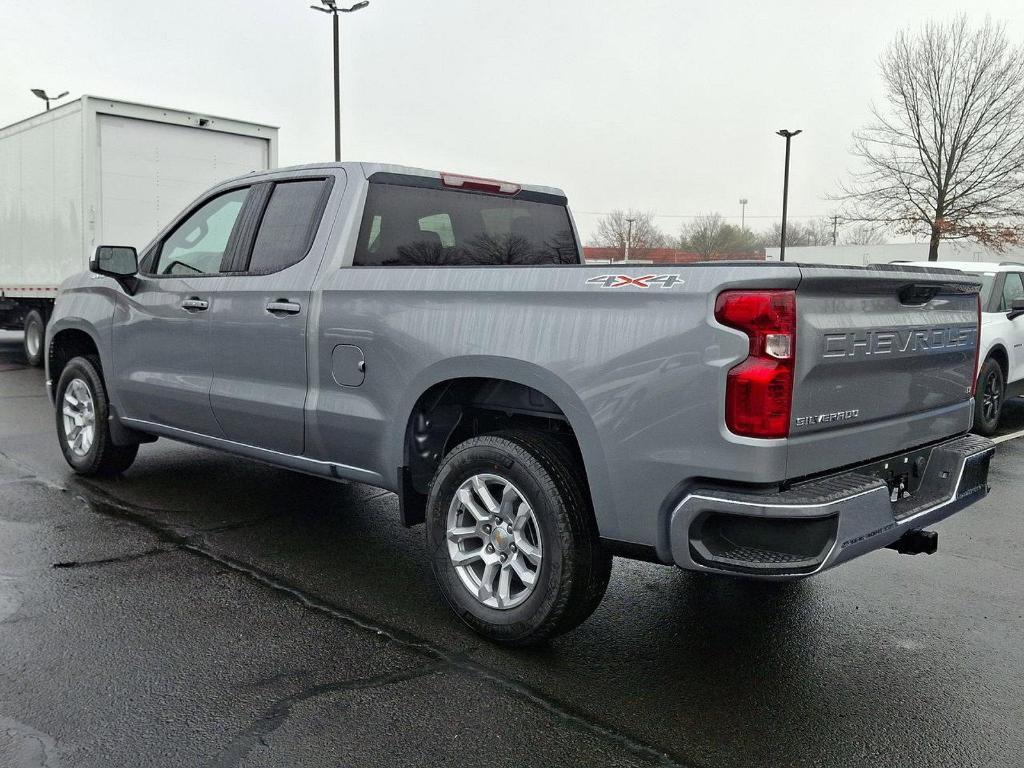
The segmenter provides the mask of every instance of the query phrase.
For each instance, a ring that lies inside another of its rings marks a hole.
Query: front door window
[[[226,269],[224,256],[237,219],[249,192],[247,187],[222,194],[205,203],[176,228],[164,241],[155,271],[156,275],[175,275],[218,274]]]

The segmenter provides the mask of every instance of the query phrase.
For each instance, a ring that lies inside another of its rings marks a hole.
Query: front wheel
[[[996,360],[990,358],[985,361],[980,370],[975,395],[975,410],[974,431],[980,435],[989,436],[995,433],[998,427],[1002,407],[1005,394],[1005,378],[1001,367]]]
[[[138,445],[118,446],[112,442],[108,423],[109,403],[98,360],[92,357],[75,357],[67,363],[61,374],[55,393],[57,434],[64,457],[75,472],[85,475],[114,475],[127,470],[137,457]]]
[[[607,588],[612,558],[600,545],[586,484],[574,454],[556,437],[530,431],[509,431],[472,438],[455,447],[443,460],[434,478],[427,504],[426,534],[434,575],[447,602],[466,624],[487,638],[513,646],[540,643],[575,627],[594,611]]]
[[[45,322],[41,313],[33,309],[26,314],[24,321],[24,351],[28,364],[33,367],[42,367],[44,360],[45,332]]]

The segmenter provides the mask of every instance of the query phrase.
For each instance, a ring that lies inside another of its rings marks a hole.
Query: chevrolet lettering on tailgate
[[[976,343],[977,327],[970,325],[960,325],[913,329],[853,331],[825,333],[823,358],[848,357],[891,354],[913,353],[955,348],[970,348]]]

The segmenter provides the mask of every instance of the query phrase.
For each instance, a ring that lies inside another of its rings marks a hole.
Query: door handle
[[[192,312],[206,311],[209,306],[208,302],[197,297],[192,297],[181,302],[181,307],[187,311]]]
[[[266,307],[267,312],[278,316],[299,314],[301,310],[301,306],[297,303],[292,302],[282,299],[278,299],[280,300],[268,302]]]

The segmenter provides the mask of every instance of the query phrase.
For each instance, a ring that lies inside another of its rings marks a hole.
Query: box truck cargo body
[[[91,96],[83,97],[0,129],[0,328],[26,330],[26,353],[31,363],[41,363],[41,333],[60,283],[70,275],[85,270],[91,252],[100,244],[132,245],[139,249],[192,200],[221,179],[252,171],[274,168],[277,164],[277,127]]]

